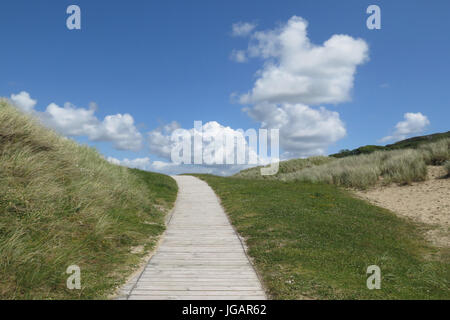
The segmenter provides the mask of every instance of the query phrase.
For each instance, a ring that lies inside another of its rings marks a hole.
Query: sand
[[[426,238],[435,245],[449,247],[450,243],[450,178],[444,178],[445,172],[444,167],[428,166],[428,179],[423,182],[419,182],[403,186],[394,185],[386,186],[381,186],[365,191],[354,191],[357,196],[367,200],[375,205],[386,208],[401,216],[423,223],[433,226],[431,230],[426,233]]]

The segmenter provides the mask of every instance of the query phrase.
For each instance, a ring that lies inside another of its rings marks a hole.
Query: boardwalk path
[[[265,299],[265,295],[257,276],[246,255],[240,240],[233,229],[214,192],[206,183],[197,178],[190,176],[175,176],[179,189],[178,198],[163,241],[154,256],[150,259],[143,272],[121,290],[126,299]]]

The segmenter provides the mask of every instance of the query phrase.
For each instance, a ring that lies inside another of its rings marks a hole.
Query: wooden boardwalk
[[[266,299],[265,295],[259,280],[245,253],[243,245],[231,225],[213,190],[204,182],[197,178],[190,176],[175,176],[179,189],[177,201],[162,243],[141,274],[125,286],[123,298],[132,300],[139,299],[196,299],[201,300],[212,299],[216,300],[223,299]]]

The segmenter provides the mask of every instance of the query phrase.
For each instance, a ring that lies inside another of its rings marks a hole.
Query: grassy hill
[[[271,298],[276,299],[443,299],[449,299],[450,253],[448,248],[436,248],[429,245],[422,234],[431,227],[400,218],[391,212],[355,198],[348,192],[333,185],[292,181],[286,182],[275,180],[247,179],[206,175],[197,175],[214,189],[237,231],[246,241],[248,252]],[[381,290],[369,290],[366,285],[367,276],[366,271],[369,265],[378,265],[381,270]]]
[[[421,145],[425,143],[437,142],[442,139],[450,138],[450,131],[443,133],[438,133],[427,135],[414,137],[399,141],[395,143],[383,146],[373,145],[368,145],[364,146],[351,150],[343,150],[338,153],[329,155],[331,157],[340,158],[355,155],[365,154],[369,154],[376,151],[385,151],[403,149],[409,148],[413,149],[417,149]]]
[[[355,198],[352,194],[339,186],[363,189],[379,184],[403,184],[426,179],[428,165],[444,165],[450,177],[450,142],[449,133],[407,139],[386,147],[366,146],[339,157],[314,157],[280,162],[280,171],[274,176],[261,176],[259,167],[244,170],[231,177],[218,177],[210,175],[197,175],[214,189],[238,231],[246,240],[252,258],[272,298],[279,299],[300,299],[304,298],[333,299],[449,299],[450,248],[434,248],[424,239],[424,233],[432,227],[401,218],[389,211]],[[366,270],[371,264],[381,267],[382,277],[382,290],[368,290],[366,286]]]
[[[175,181],[167,176],[130,169],[110,164],[93,149],[79,145],[73,141],[62,137],[43,127],[30,117],[21,113],[4,101],[0,102],[0,299],[50,299],[105,298],[131,271],[145,253],[153,247],[158,236],[163,232],[165,211],[171,207],[176,197],[177,189]],[[67,290],[66,285],[67,277],[66,270],[69,265],[78,265],[81,270],[81,290]],[[132,253],[132,247],[142,245],[146,248],[143,253]]]
[[[338,157],[314,157],[303,159],[294,159],[280,162],[280,171],[274,176],[261,176],[259,167],[250,168],[237,173],[235,177],[251,179],[258,179],[320,183],[325,183],[354,188],[365,189],[380,183],[387,184],[393,183],[406,184],[416,181],[424,181],[427,176],[427,165],[444,165],[446,161],[450,160],[450,138],[446,138],[445,135],[436,135],[441,138],[425,139],[414,138],[408,142],[404,141],[391,150],[379,150],[368,153]],[[414,148],[405,148],[411,146],[414,140]],[[429,140],[435,142],[425,142]]]

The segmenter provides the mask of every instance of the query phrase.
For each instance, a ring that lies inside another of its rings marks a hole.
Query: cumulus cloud
[[[382,138],[379,142],[396,141],[406,139],[407,137],[423,133],[423,132],[430,123],[430,122],[426,116],[419,112],[417,113],[404,113],[404,120],[397,123],[393,134]]]
[[[315,45],[311,43],[307,35],[307,28],[308,24],[303,18],[294,16],[284,25],[274,30],[255,32],[249,45],[248,51],[249,57],[259,57],[267,60],[263,67],[258,73],[258,77],[252,90],[240,97],[243,104],[264,102],[281,103],[299,103],[309,105],[315,105],[323,103],[337,103],[349,100],[354,78],[356,67],[368,59],[368,47],[365,41],[361,39],[355,39],[347,35],[334,35],[321,45]]]
[[[107,160],[108,161],[113,164],[125,166],[131,168],[135,168],[143,170],[151,170],[152,166],[151,161],[149,157],[131,159],[131,160],[126,158],[122,160],[112,157],[108,157]]]
[[[257,130],[251,131],[236,130],[230,127],[222,125],[215,121],[211,121],[204,124],[197,122],[193,128],[183,129],[177,122],[173,122],[167,125],[160,127],[148,133],[150,152],[165,159],[167,161],[155,161],[152,163],[151,170],[168,174],[193,173],[207,173],[219,175],[229,175],[258,164],[264,165],[278,160],[278,154],[273,154],[272,144],[268,142],[268,154],[257,154]],[[187,158],[182,157],[186,141],[188,141],[190,154]],[[172,150],[182,151],[178,161],[172,158]],[[254,137],[255,144],[252,144],[250,137]]]
[[[364,40],[353,38],[347,35],[333,35],[321,45],[314,45],[307,36],[308,22],[300,17],[294,16],[285,24],[272,30],[251,32],[249,46],[245,51],[246,57],[263,59],[263,66],[256,74],[257,78],[251,90],[239,96],[239,103],[252,106],[244,109],[253,119],[260,122],[263,128],[280,128],[280,144],[286,152],[286,156],[307,156],[325,153],[327,146],[346,136],[345,126],[337,112],[330,111],[323,107],[315,108],[310,107],[322,104],[335,104],[349,100],[357,66],[368,60],[368,46]]]
[[[34,108],[37,102],[37,101],[31,98],[28,92],[23,91],[17,94],[12,94],[10,98],[11,101],[16,107],[25,112],[29,112],[33,111]]]
[[[200,173],[220,175],[224,176],[233,174],[239,172],[239,171],[249,167],[248,165],[218,165],[214,166],[196,165],[177,164],[172,162],[162,161],[151,161],[149,157],[130,159],[126,158],[122,160],[112,157],[108,157],[107,159],[110,163],[131,168],[135,168],[147,171],[160,172],[166,174],[173,175],[185,173]]]
[[[171,136],[174,130],[178,129],[181,127],[179,123],[174,121],[169,124],[160,127],[156,129],[149,132],[148,135],[149,148],[151,153],[164,158],[169,159],[171,154],[172,147]]]
[[[38,114],[46,125],[67,136],[79,136],[83,135],[90,136],[96,131],[99,125],[99,120],[94,116],[95,110],[91,109],[78,108],[69,103],[65,103],[63,107],[61,107],[54,103],[49,104],[44,112]]]
[[[235,36],[240,37],[244,37],[250,35],[253,30],[255,29],[256,25],[257,24],[245,22],[237,22],[232,25],[232,35]]]
[[[116,149],[121,150],[127,150],[138,151],[142,145],[142,136],[135,126],[133,117],[128,114],[118,114],[114,115],[110,115],[106,116],[95,132],[89,136],[92,141],[107,141],[112,142]]]
[[[190,129],[182,129],[178,123],[174,122],[156,129],[148,133],[150,152],[166,159],[176,161],[172,157],[173,150],[179,150],[181,156],[185,141],[188,141],[188,149],[191,155],[186,158],[188,163],[186,166],[186,161],[181,163],[167,162],[156,162],[153,164],[159,168],[157,169],[176,170],[182,169],[186,172],[200,172],[228,172],[260,163],[261,164],[268,164],[273,154],[261,155],[257,154],[257,146],[251,143],[249,136],[255,137],[256,145],[257,131],[252,131],[246,132],[222,125],[215,121],[211,121],[204,124],[200,122]],[[238,158],[238,150],[243,150],[244,157]],[[275,160],[277,160],[278,155],[275,155]]]
[[[337,112],[330,111],[322,107],[318,109],[314,109],[305,105],[299,104],[287,104],[279,105],[264,103],[255,106],[247,110],[248,114],[257,121],[261,122],[261,128],[278,128],[280,131],[280,137],[282,146],[285,151],[284,158],[299,157],[305,157],[315,155],[321,155],[325,153],[328,146],[342,138],[346,135],[346,129]]]
[[[65,103],[63,107],[51,102],[43,112],[35,111],[36,100],[31,99],[30,95],[26,92],[22,92],[16,95],[11,95],[11,101],[20,109],[34,114],[47,126],[66,136],[74,137],[77,136],[85,136],[92,141],[104,141],[111,142],[116,149],[138,151],[142,146],[142,135],[135,126],[133,117],[128,114],[107,115],[101,122],[95,115],[98,106],[94,103],[90,103],[89,109],[77,107],[70,103]]]
[[[161,172],[166,174],[173,175],[181,174],[186,173],[198,173],[211,174],[223,176],[228,176],[236,173],[242,170],[250,167],[250,165],[196,165],[176,164],[171,162],[159,161],[154,161],[151,167],[151,171]]]

